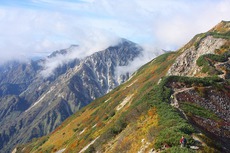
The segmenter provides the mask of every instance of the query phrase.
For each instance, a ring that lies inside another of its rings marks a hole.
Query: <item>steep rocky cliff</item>
[[[69,49],[57,51],[52,54],[46,59],[25,63],[15,62],[1,66],[0,81],[0,148],[1,152],[10,152],[15,145],[49,133],[55,129],[61,122],[84,106],[88,104],[96,98],[102,96],[117,86],[126,81],[129,77],[129,72],[117,76],[116,70],[118,66],[126,66],[138,56],[140,56],[142,49],[136,44],[127,40],[122,39],[118,45],[110,47],[103,51],[98,52],[83,59],[75,59],[71,60],[65,64],[60,65],[55,69],[51,75],[44,77],[41,74],[45,71],[43,66],[50,60],[57,57],[67,55],[73,48],[77,49],[78,46],[71,46]]]

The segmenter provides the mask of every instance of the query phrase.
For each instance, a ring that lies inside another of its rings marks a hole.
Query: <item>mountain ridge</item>
[[[32,138],[41,136],[50,132],[65,119],[72,114],[77,111],[82,107],[88,104],[97,97],[100,97],[129,78],[129,74],[124,74],[124,76],[116,76],[115,72],[114,72],[117,66],[125,66],[141,53],[142,48],[136,44],[130,41],[122,40],[119,44],[98,53],[96,53],[83,59],[74,59],[67,63],[61,65],[48,77],[42,79],[40,71],[43,71],[42,63],[47,62],[44,60],[39,60],[37,64],[34,60],[31,64],[19,63],[12,67],[7,67],[8,70],[0,76],[1,83],[0,94],[1,94],[0,101],[1,105],[0,112],[1,117],[0,144],[1,151],[8,153],[11,147],[18,143],[26,142]],[[63,54],[67,54],[67,51],[61,50],[60,52],[56,52],[48,58],[54,58]],[[15,87],[17,87],[14,91],[10,90]],[[9,80],[3,78],[7,76]]]
[[[162,55],[154,59],[140,68],[127,82],[119,86],[104,96],[97,99],[92,103],[71,116],[50,134],[27,144],[15,148],[15,152],[98,152],[174,152],[178,153],[191,152],[229,152],[230,148],[228,144],[230,136],[229,133],[230,129],[227,121],[224,115],[229,108],[230,96],[229,87],[230,87],[228,66],[229,62],[229,29],[226,33],[203,33],[196,36],[186,45],[176,52],[170,52]],[[181,148],[179,141],[182,135],[186,137],[188,141],[186,148]],[[222,73],[226,73],[224,77],[218,77],[222,74],[218,72],[217,63],[223,65]],[[199,55],[194,59],[189,59],[191,54],[197,55],[197,51]],[[185,66],[179,64],[181,61],[189,63]],[[223,27],[230,24],[230,22],[224,22]],[[174,75],[180,72],[186,72],[185,74],[179,75]],[[197,70],[192,69],[195,62]],[[195,73],[189,77],[190,70]],[[211,48],[211,52],[207,52],[207,48]],[[208,42],[213,42],[207,45]]]

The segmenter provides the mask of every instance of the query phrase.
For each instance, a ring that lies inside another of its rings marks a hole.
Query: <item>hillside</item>
[[[45,59],[34,61],[30,61],[26,63],[16,62],[11,62],[0,67],[0,135],[0,152],[9,152],[19,143],[24,143],[34,138],[43,136],[53,131],[58,126],[68,117],[83,107],[91,102],[96,98],[104,95],[114,88],[121,84],[129,78],[129,72],[118,75],[116,71],[118,67],[125,67],[137,57],[141,55],[141,47],[130,41],[123,39],[116,45],[108,48],[81,59],[75,58],[66,63],[60,65],[48,76],[49,72],[46,67],[63,58],[73,51],[73,49],[77,50],[79,46],[71,46],[70,48],[58,51],[55,52]]]
[[[103,97],[99,98],[70,117],[66,120],[50,134],[39,139],[35,139],[31,142],[17,147],[13,152],[56,152],[60,153],[64,152],[68,153],[83,152],[104,152],[108,153],[123,152],[173,152],[177,153],[196,152],[230,152],[230,131],[229,120],[230,116],[229,112],[230,102],[230,82],[229,78],[230,52],[230,22],[223,21],[208,32],[196,35],[190,42],[176,52],[169,52],[160,56],[143,66],[125,83],[119,86]],[[187,138],[188,144],[186,148],[181,148],[179,142],[182,135]]]

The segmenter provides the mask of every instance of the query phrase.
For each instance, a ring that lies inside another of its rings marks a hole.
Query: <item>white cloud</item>
[[[43,77],[48,77],[53,74],[54,70],[59,66],[62,66],[63,64],[68,62],[76,58],[83,59],[83,58],[92,54],[97,51],[100,51],[105,49],[112,45],[112,46],[118,44],[118,43],[120,39],[117,37],[108,33],[105,31],[101,31],[99,30],[95,31],[92,29],[88,29],[87,33],[80,36],[83,36],[79,42],[81,45],[77,47],[73,48],[71,48],[71,51],[64,55],[59,55],[55,57],[51,58],[47,58],[44,64],[43,63],[43,68],[44,68],[41,74]]]
[[[125,0],[127,1],[119,0],[114,1],[102,0],[82,0],[76,1],[68,0],[64,1],[58,0],[32,0],[27,4],[20,2],[9,5],[0,5],[0,60],[2,62],[11,59],[26,58],[42,53],[43,55],[56,50],[69,47],[72,44],[78,44],[82,47],[84,51],[78,53],[74,56],[88,55],[95,51],[105,49],[103,48],[115,42],[117,37],[123,37],[141,44],[148,44],[153,49],[158,48],[170,50],[175,49],[180,47],[192,38],[195,34],[206,31],[222,20],[230,20],[230,1],[226,0],[207,0],[201,1],[197,0],[193,1],[187,0]]]
[[[230,1],[225,0],[219,1],[210,1],[207,0],[203,1],[186,1],[180,4],[180,7],[178,8],[172,6],[164,9],[169,13],[165,14],[161,14],[159,18],[153,23],[154,27],[153,34],[157,39],[156,39],[159,44],[167,49],[173,48],[174,45],[177,48],[188,42],[192,37],[198,33],[205,32],[210,29],[222,20],[230,20],[230,10],[227,10],[226,7],[230,8]]]
[[[143,50],[141,53],[141,55],[136,58],[126,66],[118,66],[116,69],[116,74],[118,78],[120,75],[128,73],[131,74],[138,70],[140,67],[141,66],[145,64],[161,54],[165,52],[161,49],[148,45],[149,44],[144,44],[143,46],[142,44]]]

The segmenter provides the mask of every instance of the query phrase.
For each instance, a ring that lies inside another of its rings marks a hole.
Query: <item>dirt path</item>
[[[192,133],[192,138],[196,141],[200,142],[202,146],[206,146],[206,142],[205,144],[199,137],[196,136],[198,135],[202,135],[202,133],[197,133],[197,135],[193,134]]]
[[[188,117],[187,116],[181,108],[180,110],[178,99],[177,101],[176,95],[179,93],[191,90],[192,89],[194,89],[194,87],[189,87],[191,88],[184,88],[175,90],[175,91],[171,96],[171,106],[172,106],[178,109],[183,115],[186,120],[188,120]]]
[[[191,88],[184,88],[175,90],[173,94],[171,96],[171,105],[179,110],[186,120],[188,120],[188,118],[184,111],[179,107],[179,103],[176,97],[177,94],[187,91],[194,89],[194,87],[189,87]],[[203,146],[207,146],[206,145],[197,135],[202,135],[202,133],[194,133],[191,135],[194,140],[199,143]],[[190,146],[190,148],[196,150],[200,148],[197,146]]]
[[[230,58],[228,58],[228,61],[224,62],[218,62],[214,64],[215,68],[220,71],[224,73],[217,76],[220,76],[218,77],[225,79],[225,77],[227,74],[228,73],[224,70],[220,68],[217,68],[221,65],[228,64],[230,63]]]

